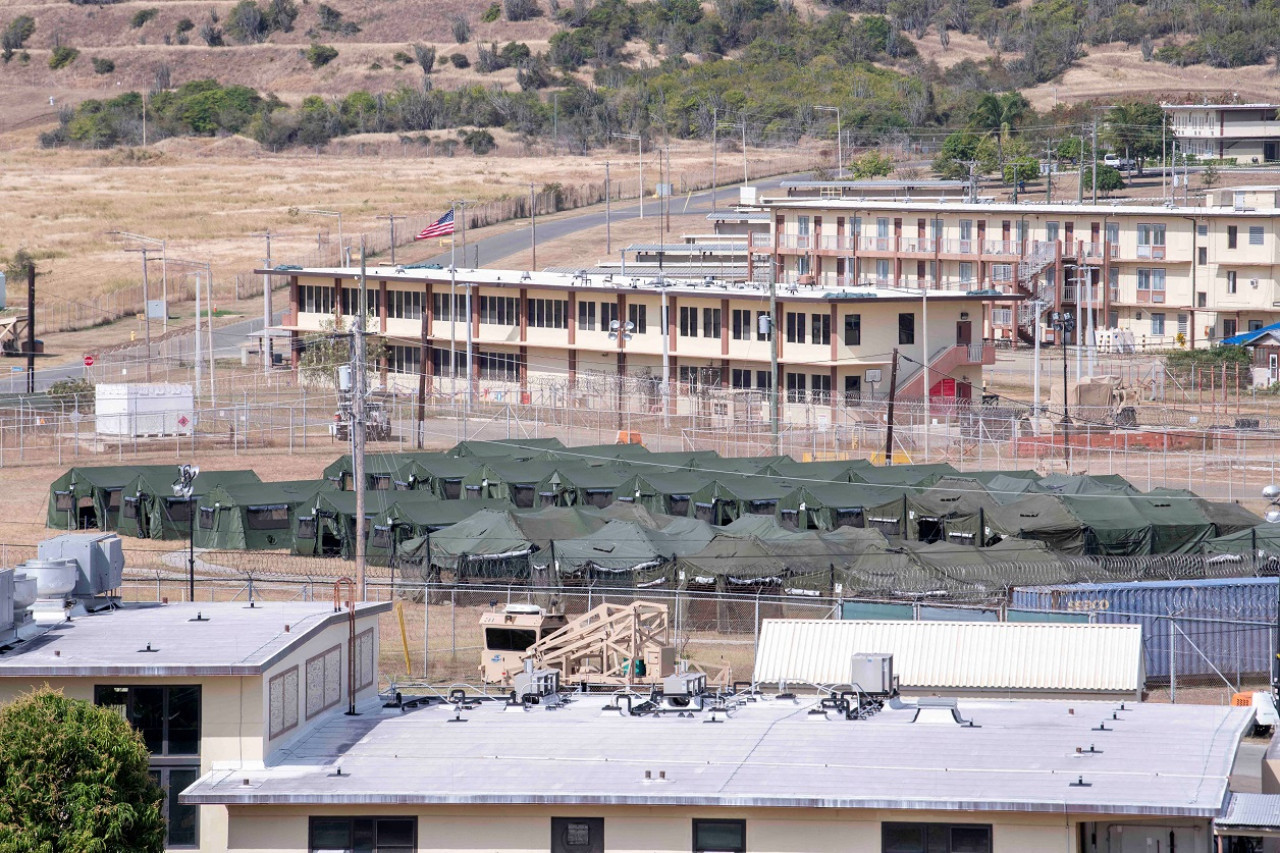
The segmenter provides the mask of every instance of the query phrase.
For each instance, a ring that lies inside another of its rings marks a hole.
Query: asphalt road
[[[530,245],[529,227],[525,226],[512,231],[466,242],[465,257],[457,257],[458,268],[475,268],[474,253],[479,249],[479,266],[493,265],[503,258],[526,250]],[[602,203],[585,212],[558,219],[548,219],[536,225],[538,243],[564,238],[580,231],[605,226],[606,212]],[[670,212],[674,215],[712,213],[712,190],[705,190],[684,196],[673,196],[670,200]],[[637,199],[614,203],[610,213],[613,223],[640,219],[640,205]],[[658,242],[661,204],[659,199],[644,199],[644,219],[653,222],[653,242]],[[738,202],[739,190],[737,185],[719,188],[715,192],[717,209],[730,208]],[[797,173],[754,182],[750,185],[762,189],[777,189],[783,181],[807,177],[809,173]],[[452,260],[449,252],[415,261],[421,263],[437,263],[447,268]],[[462,256],[464,249],[459,243],[457,253]],[[679,240],[664,236],[664,242]]]

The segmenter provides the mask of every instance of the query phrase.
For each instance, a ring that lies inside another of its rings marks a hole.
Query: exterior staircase
[[[1038,276],[1057,260],[1056,242],[1042,241],[1032,241],[1028,252],[1018,261],[1014,283],[1017,292],[1026,298],[1018,304],[1016,331],[1019,339],[1030,346],[1035,342],[1035,330],[1039,319],[1038,312],[1032,303],[1039,300],[1047,304],[1055,304],[1054,287],[1043,283]]]

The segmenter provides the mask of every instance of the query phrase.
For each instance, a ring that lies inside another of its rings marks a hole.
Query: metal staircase
[[[1048,241],[1031,241],[1030,251],[1024,254],[1017,265],[1014,283],[1017,292],[1026,297],[1018,306],[1016,330],[1018,338],[1029,345],[1034,344],[1035,328],[1038,322],[1038,312],[1033,303],[1038,300],[1049,305],[1055,304],[1054,286],[1042,282],[1039,277],[1042,272],[1056,261],[1056,243]]]

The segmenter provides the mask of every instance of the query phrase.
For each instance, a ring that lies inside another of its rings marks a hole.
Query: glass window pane
[[[380,851],[384,851],[389,846],[412,847],[414,840],[414,819],[383,819],[378,821],[376,833],[376,839]]]
[[[199,753],[200,723],[200,688],[196,686],[169,687],[168,730],[168,754],[177,755],[194,755]]]
[[[371,819],[352,819],[352,853],[375,853],[375,821]]]
[[[923,824],[885,823],[882,828],[882,847],[883,853],[925,853],[925,847],[923,835]]]
[[[739,851],[745,849],[745,823],[738,821],[696,821],[694,825],[695,834],[694,845],[696,851]]]
[[[311,818],[311,850],[320,853],[324,851],[345,851],[350,848],[351,836],[351,820],[344,818]]]
[[[989,827],[983,826],[953,826],[951,830],[950,849],[951,853],[989,853],[991,844],[991,831]]]
[[[132,687],[132,706],[129,713],[129,721],[141,733],[148,752],[157,753],[163,751],[164,701],[164,689],[160,687]]]
[[[199,776],[198,768],[174,768],[169,771],[169,783],[166,790],[168,821],[168,847],[196,846],[198,842],[198,806],[182,804],[179,800],[180,793],[196,781]]]

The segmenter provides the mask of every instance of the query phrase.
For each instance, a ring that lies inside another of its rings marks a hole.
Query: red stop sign
[[[91,355],[86,355],[83,359],[83,363],[85,367],[90,367],[94,365],[95,361],[94,357]]]

